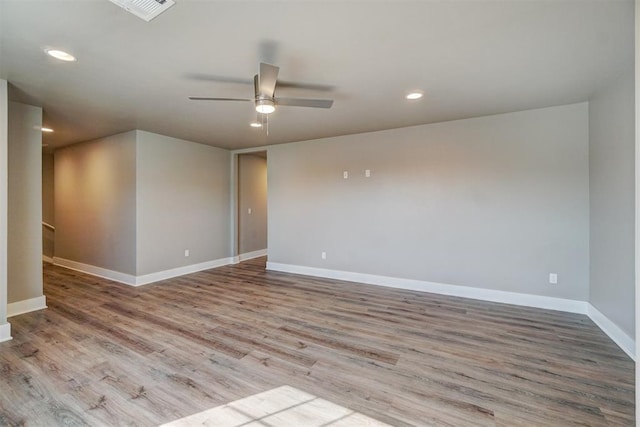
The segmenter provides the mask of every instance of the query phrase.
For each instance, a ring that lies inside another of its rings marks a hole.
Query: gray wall
[[[142,131],[133,131],[56,150],[55,156],[55,250],[58,257],[132,275],[142,275],[212,260],[229,257],[229,184],[230,152],[224,150]],[[190,249],[190,257],[184,257],[184,249]]]
[[[55,217],[56,221],[55,248],[57,257],[133,275],[136,273],[136,150],[135,131],[129,132],[66,147],[55,152]]]
[[[42,212],[42,162],[42,135],[40,129],[42,122],[42,108],[11,102],[9,106],[8,141],[8,286],[8,302],[12,303],[39,297],[43,295],[42,262],[42,234],[41,230]]]
[[[8,196],[8,110],[8,84],[6,80],[0,79],[0,326],[7,324],[7,255],[8,243],[7,235],[8,229],[7,224],[8,206],[7,208]]]
[[[142,275],[187,265],[229,257],[230,236],[229,193],[230,151],[137,130],[137,274]],[[185,249],[189,249],[190,257],[183,256]]]
[[[588,105],[583,103],[571,105],[378,132],[273,146],[268,148],[269,200],[269,261],[282,263],[582,300],[588,300],[589,260]],[[559,285],[548,284],[550,272],[559,274]],[[364,169],[371,169],[371,178],[364,178]],[[327,251],[327,260],[321,260],[321,251]],[[349,179],[343,179],[343,171],[349,171]]]
[[[53,153],[43,152],[42,155],[42,220],[51,225],[55,226],[54,205],[54,157]],[[54,253],[54,240],[55,236],[54,231],[46,227],[42,227],[43,247],[43,255],[53,259]]]
[[[635,118],[634,77],[633,70],[629,70],[610,86],[594,95],[589,103],[590,163],[590,260],[590,303],[617,325],[631,337],[635,337],[635,260],[634,256],[635,206],[635,171],[634,167],[635,145]]]
[[[252,154],[239,154],[238,160],[238,253],[243,254],[268,248],[267,247],[267,158]]]

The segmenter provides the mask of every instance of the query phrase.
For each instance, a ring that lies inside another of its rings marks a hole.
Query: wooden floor
[[[14,340],[0,344],[0,425],[160,425],[264,391],[287,385],[392,425],[509,426],[634,425],[634,363],[585,316],[264,271],[264,258],[237,265],[210,270],[137,288],[133,288],[58,267],[45,266],[45,291],[49,309],[10,318]]]

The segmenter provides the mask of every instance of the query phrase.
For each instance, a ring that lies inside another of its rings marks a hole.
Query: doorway
[[[267,255],[267,151],[257,151],[255,152],[241,153],[237,155],[237,205],[236,209],[237,215],[236,220],[237,228],[236,245],[238,262]]]

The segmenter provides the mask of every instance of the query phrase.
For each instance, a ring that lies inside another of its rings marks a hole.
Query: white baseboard
[[[219,267],[233,263],[233,259],[229,257],[171,269],[144,275],[136,276],[73,261],[57,257],[54,257],[54,264],[63,267],[84,273],[118,282],[131,286],[140,286],[175,277],[200,271]]]
[[[12,339],[11,334],[11,325],[8,323],[3,323],[5,324],[0,324],[0,342],[3,342],[8,341]]]
[[[236,264],[240,262],[260,257],[267,256],[269,250],[265,249],[261,249],[261,250],[254,251],[237,255],[233,257],[233,263]]]
[[[43,294],[42,296],[7,304],[7,317],[10,317],[31,312],[47,308],[46,303],[46,298]]]
[[[48,263],[53,264],[54,262],[53,258],[47,256],[43,254],[42,257],[43,262],[47,262]]]
[[[196,272],[228,265],[233,263],[233,258],[229,257],[186,266],[148,274],[136,277],[134,286],[139,286],[188,274]]]
[[[123,273],[95,266],[74,261],[58,257],[54,257],[54,265],[63,267],[84,273],[118,282],[132,286],[136,286],[136,277],[133,275]]]
[[[267,262],[267,270],[340,280],[410,290],[516,305],[575,313],[587,315],[604,332],[630,357],[635,361],[635,341],[604,315],[588,302],[575,300],[463,286],[416,280],[301,266],[271,262]],[[135,276],[56,257],[53,264],[74,270],[133,286],[139,286],[183,275],[214,268],[266,255],[266,250],[239,255],[238,257],[224,258],[139,276]],[[40,309],[46,308],[45,296],[8,305],[8,317]],[[2,340],[2,328],[6,325],[0,325],[0,343]],[[10,325],[7,333],[10,340]]]
[[[341,280],[388,287],[462,297],[487,301],[562,311],[583,314],[587,314],[587,302],[581,301],[503,291],[417,280],[374,275],[284,264],[271,262],[267,262],[267,269],[269,270]]]
[[[267,262],[267,270],[334,279],[388,287],[446,295],[509,304],[575,313],[586,315],[630,357],[635,361],[635,341],[625,333],[614,323],[586,301],[575,300],[478,288],[409,279],[398,278],[318,268],[271,262]]]
[[[588,315],[594,323],[618,345],[631,359],[636,360],[635,341],[632,337],[630,337],[613,322],[592,305],[588,303]]]

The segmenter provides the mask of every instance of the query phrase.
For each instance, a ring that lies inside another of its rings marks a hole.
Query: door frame
[[[234,263],[239,263],[239,238],[238,215],[239,211],[238,206],[239,201],[238,196],[239,187],[238,186],[238,156],[242,154],[249,154],[259,152],[267,152],[267,176],[268,178],[269,160],[269,151],[268,146],[260,146],[251,148],[241,149],[231,151],[230,166],[230,217],[231,221],[230,234],[230,253]],[[267,251],[268,249],[268,237],[267,239]],[[267,188],[267,199],[269,193]],[[267,211],[267,219],[268,217],[268,209]]]

